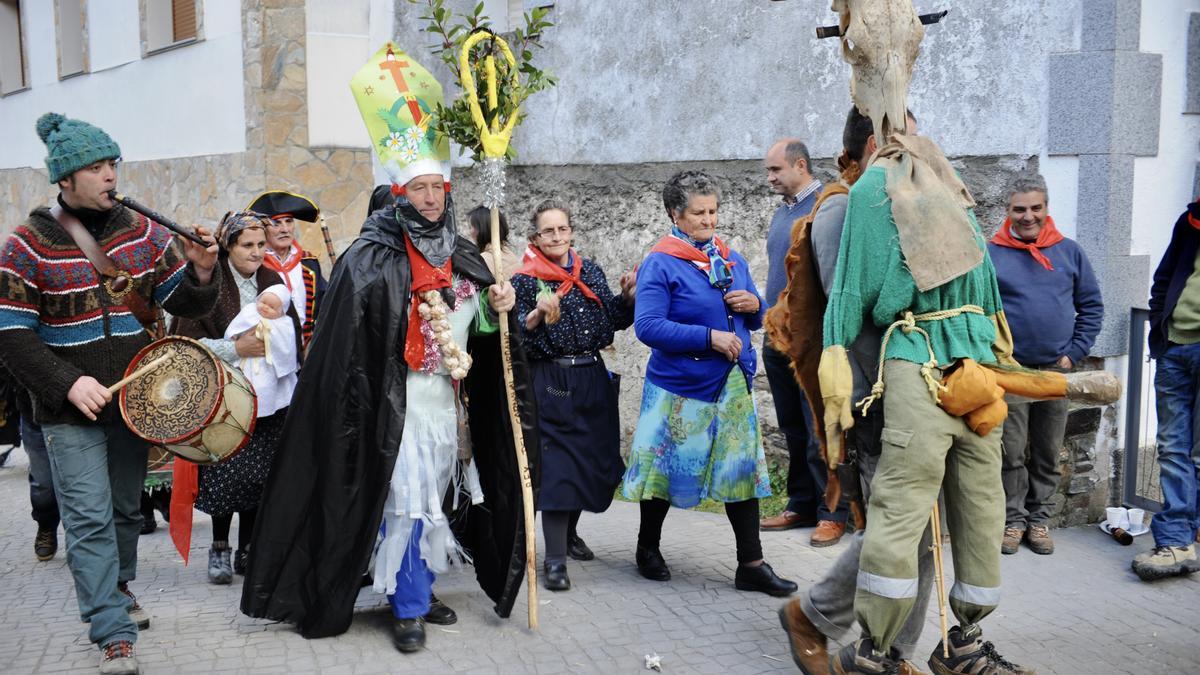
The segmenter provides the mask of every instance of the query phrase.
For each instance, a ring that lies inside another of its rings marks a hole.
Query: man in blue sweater
[[[811,413],[805,396],[794,378],[788,357],[767,343],[764,347],[763,358],[779,426],[785,434],[789,457],[787,485],[788,501],[784,511],[778,515],[761,521],[760,528],[766,531],[817,526],[809,542],[814,546],[829,546],[837,543],[844,533],[848,509],[843,505],[831,513],[825,505],[826,470],[817,440],[810,430]],[[809,214],[821,193],[822,184],[811,175],[811,160],[806,145],[798,138],[784,138],[773,144],[764,161],[770,188],[783,199],[772,218],[767,236],[768,272],[765,298],[769,309],[787,285],[785,259],[791,244],[792,227],[796,220]]]
[[[1060,234],[1048,212],[1047,188],[1042,175],[1019,176],[1010,187],[1006,221],[989,244],[1004,308],[1012,332],[1015,359],[1026,367],[1068,371],[1088,354],[1101,327],[1103,316],[1101,293],[1089,261],[1078,243]],[[1054,548],[1047,526],[1060,476],[1058,457],[1064,439],[1068,409],[1066,399],[1025,403],[1011,403],[1003,431],[1003,480],[1006,496],[1006,524],[1001,552],[1015,554],[1023,538],[1034,553],[1051,554]]]

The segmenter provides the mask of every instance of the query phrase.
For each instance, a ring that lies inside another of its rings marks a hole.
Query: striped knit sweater
[[[0,250],[0,360],[32,395],[37,423],[90,423],[66,399],[68,391],[78,378],[87,374],[105,385],[118,381],[137,352],[151,340],[127,306],[112,299],[101,284],[99,274],[45,207],[33,211],[26,224],[17,228]],[[209,313],[220,291],[217,275],[208,286],[200,286],[195,273],[165,228],[119,205],[112,210],[97,241],[118,267],[132,273],[134,289],[148,304],[158,304],[175,316],[196,317]],[[103,422],[118,414],[115,403],[108,405],[99,417]]]

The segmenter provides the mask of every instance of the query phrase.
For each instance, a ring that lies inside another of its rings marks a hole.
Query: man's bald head
[[[766,156],[765,165],[767,172],[767,179],[773,191],[788,198],[796,194],[812,180],[810,155],[806,145],[799,138],[787,137],[776,141],[771,147]]]

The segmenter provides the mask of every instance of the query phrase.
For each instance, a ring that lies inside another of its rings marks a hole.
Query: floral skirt
[[[734,367],[716,403],[679,396],[645,381],[640,413],[622,489],[625,499],[636,500],[663,499],[680,508],[692,508],[705,499],[733,502],[770,496],[771,491],[755,403],[741,369]]]

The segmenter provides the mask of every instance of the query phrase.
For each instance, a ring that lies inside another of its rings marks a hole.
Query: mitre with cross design
[[[350,85],[375,151],[383,168],[394,185],[403,186],[415,177],[430,174],[439,174],[448,180],[450,176],[450,152],[448,140],[434,130],[432,123],[435,110],[444,102],[442,87],[430,72],[394,44],[389,41],[378,50],[352,78]]]

